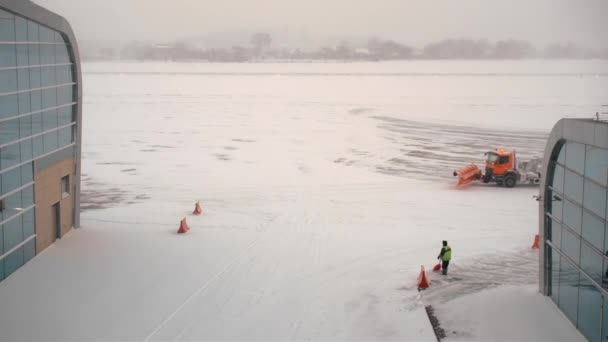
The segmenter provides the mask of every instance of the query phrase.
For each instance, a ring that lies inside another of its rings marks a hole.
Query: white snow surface
[[[586,340],[564,316],[550,299],[539,295],[537,286],[505,286],[454,299],[447,305],[439,307],[437,314],[447,334],[449,341],[564,341],[573,342]]]
[[[458,320],[458,315],[443,308],[480,310],[470,293],[512,285],[504,300],[523,292],[531,301],[520,300],[512,312],[524,312],[544,298],[532,290],[537,282],[538,254],[529,249],[538,227],[536,187],[501,188],[479,185],[457,188],[450,176],[453,168],[480,161],[484,151],[498,145],[517,148],[520,155],[532,157],[541,154],[549,127],[566,111],[582,112],[607,96],[595,87],[608,87],[604,66],[593,69],[600,76],[546,75],[461,75],[460,66],[437,64],[447,70],[438,82],[433,75],[382,74],[362,75],[358,64],[338,66],[343,72],[326,75],[330,65],[282,66],[313,71],[274,74],[269,65],[157,64],[87,64],[84,69],[83,200],[82,228],[67,235],[0,284],[0,340],[153,340],[435,340],[422,304],[432,303],[449,329],[467,333],[465,339],[491,339],[492,330],[482,330],[478,324],[492,325],[484,320]],[[415,285],[420,265],[432,267],[444,238],[454,250],[450,276],[458,279],[452,283],[431,274],[432,287],[420,297]],[[545,336],[540,330],[520,330],[512,339],[551,339],[549,327]],[[182,217],[186,217],[192,231],[184,235],[175,234]],[[365,64],[365,68],[412,68],[408,65]],[[203,216],[191,216],[196,199],[202,201]],[[533,310],[552,310],[549,302]],[[476,269],[484,269],[486,276],[477,279]],[[533,93],[522,89],[544,84]],[[554,321],[568,322],[556,313]],[[577,95],[563,96],[568,88]],[[433,93],[427,86],[442,86]],[[511,121],[502,115],[512,112]]]

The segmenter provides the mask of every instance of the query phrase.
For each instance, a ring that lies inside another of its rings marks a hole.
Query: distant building
[[[541,251],[540,256],[540,288],[542,293],[550,297],[570,320],[589,341],[606,341],[608,337],[608,243],[607,208],[608,184],[608,122],[578,119],[563,119],[556,124],[551,133],[545,151],[543,181],[541,185],[540,218]]]
[[[75,38],[68,22],[63,18],[27,0],[0,0],[0,282],[71,229],[79,226],[80,162],[81,149],[81,82],[79,58]]]

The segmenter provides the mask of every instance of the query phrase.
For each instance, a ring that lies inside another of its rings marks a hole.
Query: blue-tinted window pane
[[[558,155],[557,162],[563,165],[565,165],[565,156],[566,148],[564,143],[560,148],[560,150]]]
[[[15,41],[15,24],[13,19],[1,18],[0,19],[0,41]]]
[[[28,41],[31,42],[39,42],[39,25],[33,22],[29,21],[28,22]]]
[[[57,104],[60,105],[65,104],[72,103],[72,86],[65,86],[63,87],[57,88]]]
[[[21,142],[20,141],[21,155],[21,161],[27,161],[33,159],[33,150],[32,141],[30,140],[25,140]]]
[[[58,147],[58,136],[57,131],[53,131],[55,132],[51,132],[44,134],[43,139],[44,153],[48,153],[53,151],[57,149]]]
[[[586,177],[592,179],[601,184],[606,185],[608,182],[608,150],[597,148],[598,147],[587,146],[587,152],[585,173]]]
[[[71,144],[72,140],[72,127],[71,126],[67,127],[66,127],[59,130],[59,147],[67,146],[67,145]]]
[[[563,222],[569,227],[579,234],[581,233],[582,209],[576,205],[567,200],[564,200],[564,207]]]
[[[68,106],[64,107],[58,109],[58,125],[60,126],[68,124],[73,121],[72,120],[72,113],[73,105]]]
[[[40,37],[40,42],[55,42],[55,40],[54,31],[53,31],[46,27],[42,26],[39,27]],[[47,45],[50,46],[54,46],[52,45]]]
[[[16,94],[10,95],[0,96],[0,118],[4,118],[8,117],[13,116],[18,112],[18,95]]]
[[[39,44],[28,44],[29,65],[40,65],[40,51]]]
[[[34,197],[33,186],[29,186],[31,187],[26,188],[21,191],[21,195],[22,203],[21,208],[26,208],[34,204]],[[601,268],[601,263],[600,266]]]
[[[566,170],[565,175],[564,191],[566,195],[580,204],[584,203],[583,202],[583,178],[568,170]]]
[[[571,259],[578,264],[580,263],[580,239],[574,235],[566,229],[562,229],[562,233],[561,250]]]
[[[603,308],[604,306],[603,321],[603,330],[604,334],[603,338],[606,340],[608,340],[608,297],[604,297],[604,303]]]
[[[23,246],[24,256],[24,264],[28,262],[30,260],[35,256],[36,238],[33,238],[33,239],[29,241]]]
[[[31,100],[32,112],[36,111],[40,111],[42,108],[42,92],[40,91],[34,91],[30,93],[31,97]]]
[[[57,45],[55,46],[56,50],[56,63],[69,63],[70,61],[69,55],[68,53],[67,46],[65,45]]]
[[[4,253],[3,231],[3,227],[4,226],[0,225],[0,255],[3,255]],[[2,269],[0,268],[0,279],[2,279]],[[0,260],[0,266],[1,268],[2,262],[2,260]]]
[[[42,86],[41,75],[41,68],[37,67],[33,68],[30,68],[30,86],[32,89],[39,88]]]
[[[23,249],[19,248],[5,258],[5,277],[7,277],[14,272],[23,265]]]
[[[64,66],[57,66],[56,69],[56,73],[57,83],[60,84],[70,83],[72,82],[71,69],[71,65],[68,65]]]
[[[18,139],[19,137],[19,118],[11,120],[0,122],[0,145],[8,143]]]
[[[43,114],[43,129],[44,131],[58,127],[57,126],[57,121],[58,123],[57,114],[57,110],[55,109],[51,109],[53,110],[45,111]]]
[[[51,86],[56,84],[55,75],[55,67],[43,67],[41,70],[41,77],[42,87],[44,87]]]
[[[583,203],[585,207],[598,215],[603,218],[607,217],[606,216],[606,198],[608,194],[608,190],[607,189],[592,182],[585,179],[585,184],[584,199]]]
[[[39,46],[40,50],[40,64],[45,65],[55,64],[55,56],[54,45],[48,45],[42,44]]]
[[[579,291],[579,295],[578,328],[589,341],[600,341],[601,305],[601,295],[599,291],[589,280],[584,277],[581,277],[581,283]]]
[[[608,341],[608,297],[604,297],[604,329],[602,330],[604,333],[603,337],[602,338],[607,341]]]
[[[552,199],[553,199],[551,203],[551,215],[560,220],[562,220],[563,204],[564,200],[562,195],[560,194],[554,193]]]
[[[42,104],[44,110],[44,108],[55,107],[57,104],[57,96],[55,87],[50,89],[46,89],[42,90]]]
[[[18,119],[19,123],[19,134],[20,138],[27,137],[31,135],[32,133],[32,129],[31,116],[25,116],[27,117],[22,117]]]
[[[599,284],[601,284],[602,280],[603,266],[603,256],[583,242],[581,245],[581,268]]]
[[[564,258],[561,258],[560,268],[559,291],[559,306],[566,315],[575,325],[577,324],[578,302],[579,271]]]
[[[0,93],[5,93],[14,92],[18,90],[17,71],[15,70],[5,70],[0,72]]]
[[[556,252],[549,246],[551,253],[551,297],[554,302],[558,305],[559,296],[558,298],[559,292],[559,278],[560,270],[559,272],[560,259],[560,255]]]
[[[31,116],[32,120],[32,134],[42,133],[42,113],[36,113]]]
[[[20,145],[21,144],[17,143],[12,145],[7,146],[0,149],[0,167],[3,169],[16,165],[20,162]]]
[[[16,33],[16,41],[23,42],[29,41],[28,40],[28,31],[27,22],[24,18],[17,16],[15,17]]]
[[[26,164],[21,166],[22,184],[26,184],[32,182],[33,180],[33,167],[31,163]]]
[[[30,89],[29,82],[30,82],[29,69],[19,69],[17,70],[18,90],[23,90]]]
[[[28,46],[26,45],[18,45],[16,46],[17,52],[17,65],[20,66],[25,66],[29,65]]]
[[[554,220],[552,220],[551,225],[551,241],[557,246],[561,246],[561,236],[562,228],[560,224]]]
[[[608,257],[608,222],[605,227],[605,232],[604,247],[605,255]],[[608,266],[607,269],[606,273],[607,273],[606,277],[608,278]],[[608,263],[608,258],[607,258],[606,262]]]
[[[57,43],[65,43],[63,38],[61,34],[55,31],[54,41]]]
[[[573,170],[577,171],[578,173],[583,174],[584,172],[585,150],[585,145],[577,143],[571,142],[566,143],[566,166]]]
[[[21,175],[20,168],[16,168],[9,171],[4,172],[2,175],[2,194],[7,193],[20,187],[21,185]]]
[[[44,154],[42,136],[38,136],[38,137],[33,138],[33,151],[34,157],[37,157],[43,154]]]
[[[10,218],[14,215],[19,214],[22,207],[22,199],[21,192],[19,191],[5,198],[4,197],[5,208],[3,211],[4,215],[4,219]],[[21,226],[21,218],[19,217],[18,222],[20,228]]]
[[[23,241],[22,222],[21,217],[17,217],[17,218],[7,222],[3,224],[4,234],[4,250],[8,251]]]
[[[14,19],[14,15],[8,12],[4,11],[1,8],[0,10],[0,18],[5,19]]]
[[[24,238],[28,239],[27,238],[35,233],[35,214],[34,209],[30,209],[22,215]]]
[[[30,95],[32,95],[28,92],[24,92],[26,93],[20,93],[18,94],[19,108],[19,114],[23,114],[32,112],[31,111],[31,99]]]
[[[605,222],[590,214],[585,211],[582,218],[583,220],[582,235],[584,239],[592,244],[600,250],[603,250],[604,246]]]
[[[0,67],[12,67],[16,66],[16,45],[12,44],[0,44]]]

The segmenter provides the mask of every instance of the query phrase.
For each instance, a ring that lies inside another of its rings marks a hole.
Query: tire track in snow
[[[215,274],[204,283],[195,291],[181,304],[169,315],[149,334],[145,337],[143,341],[148,341],[170,322],[175,316],[195,298],[206,290],[214,281],[218,279],[234,267],[243,264],[243,263],[248,252],[256,246],[262,239],[266,235],[260,235],[220,271]],[[182,330],[178,336],[179,337],[190,325]]]
[[[275,229],[282,234],[270,234],[275,232],[275,230],[268,229],[254,241],[241,253],[225,268],[211,278],[208,282],[203,285],[204,288],[199,289],[194,293],[173,313],[156,330],[150,337],[156,334],[182,310],[196,298],[205,293],[205,290],[214,282],[220,280],[223,276],[244,265],[249,260],[248,256],[250,251],[258,246],[265,240],[275,240],[279,236],[292,236],[293,239],[295,234],[288,234],[293,232],[287,229]],[[196,322],[196,319],[191,319],[188,324],[187,323],[171,341],[180,341],[184,336]],[[284,214],[275,216],[268,224],[272,225],[281,226],[278,223],[290,215]],[[257,298],[257,302],[259,302],[267,295],[263,293]],[[278,262],[275,267],[275,272],[281,262]],[[231,297],[226,300],[229,301]]]
[[[389,142],[390,148],[380,151],[364,151],[354,148],[350,150],[349,155],[342,156],[333,161],[347,166],[356,165],[371,169],[379,173],[403,177],[422,179],[451,179],[453,170],[461,168],[473,162],[479,165],[483,164],[483,153],[496,147],[503,147],[509,150],[516,150],[520,159],[525,160],[542,157],[546,141],[547,133],[538,131],[517,131],[504,129],[488,128],[401,119],[387,116],[369,116],[380,131],[380,135]],[[495,145],[487,145],[490,140]]]

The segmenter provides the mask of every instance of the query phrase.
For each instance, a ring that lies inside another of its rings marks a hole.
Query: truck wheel
[[[486,175],[485,174],[482,178],[483,183],[487,183],[486,184],[490,182],[491,178],[490,176]]]
[[[506,176],[505,177],[503,181],[505,186],[505,187],[509,188],[513,188],[516,184],[516,180],[514,176],[512,175],[508,175]]]

